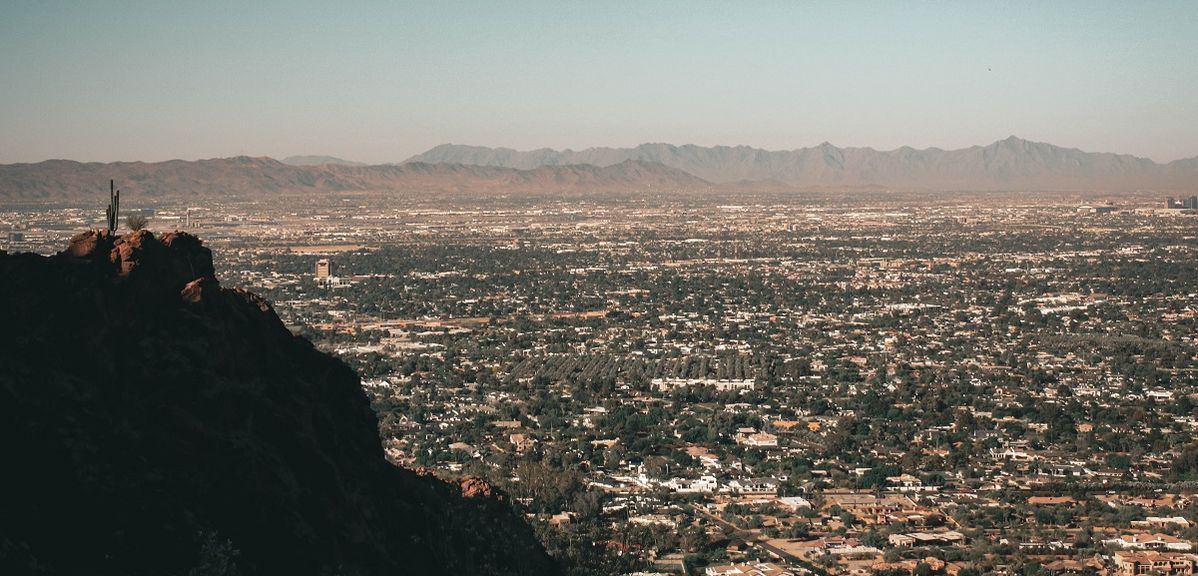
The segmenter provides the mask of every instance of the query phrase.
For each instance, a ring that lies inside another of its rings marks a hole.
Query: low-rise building
[[[1135,576],[1143,574],[1155,574],[1175,576],[1193,575],[1198,556],[1193,554],[1173,552],[1133,551],[1119,551],[1114,554],[1114,562],[1118,576]]]
[[[705,571],[706,576],[795,576],[795,573],[776,564],[772,563],[747,563],[743,564],[713,566],[707,567]]]

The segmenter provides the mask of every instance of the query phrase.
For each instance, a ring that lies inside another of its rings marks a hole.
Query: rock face
[[[65,251],[52,257],[0,253],[0,447],[6,463],[0,478],[0,573],[169,575],[174,574],[555,574],[557,570],[528,527],[486,482],[469,478],[452,484],[387,464],[377,434],[377,423],[353,371],[286,330],[267,302],[244,291],[224,289],[214,277],[211,252],[194,237],[179,232],[156,237],[144,231],[120,237],[93,231],[76,236]]]

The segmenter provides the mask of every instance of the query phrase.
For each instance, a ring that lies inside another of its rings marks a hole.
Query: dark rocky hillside
[[[245,291],[223,288],[214,277],[211,254],[195,237],[177,232],[156,237],[144,231],[117,238],[96,231],[78,235],[67,250],[53,257],[0,253],[0,449],[5,462],[0,479],[0,574],[172,575],[215,574],[553,574],[557,570],[528,527],[494,491],[475,478],[453,484],[391,466],[384,459],[373,413],[353,371],[287,331],[266,302]]]

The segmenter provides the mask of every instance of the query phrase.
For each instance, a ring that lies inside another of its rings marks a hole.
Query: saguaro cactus
[[[116,232],[119,220],[119,190],[115,190],[115,185],[114,180],[110,180],[110,202],[106,210],[108,229],[111,234]]]

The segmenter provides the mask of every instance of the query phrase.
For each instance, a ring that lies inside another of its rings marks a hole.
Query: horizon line
[[[359,165],[359,167],[397,165],[412,162],[416,158],[435,149],[448,146],[458,146],[525,153],[548,151],[559,153],[578,153],[596,150],[630,150],[644,146],[663,145],[678,148],[692,147],[710,149],[733,149],[744,148],[772,153],[785,152],[796,152],[829,146],[841,150],[864,150],[882,153],[890,153],[908,149],[918,152],[934,151],[954,152],[987,147],[1009,141],[1015,141],[1046,145],[1057,148],[1089,154],[1107,154],[1147,160],[1159,166],[1198,158],[1198,154],[1186,156],[1163,162],[1151,157],[1129,153],[1088,150],[1076,147],[1058,145],[1050,142],[1029,139],[1014,135],[1010,135],[985,144],[977,144],[954,148],[931,146],[919,148],[909,145],[903,145],[893,148],[882,149],[871,146],[840,146],[825,140],[818,144],[798,147],[773,149],[747,144],[725,144],[703,145],[691,143],[678,144],[662,141],[647,141],[629,146],[617,146],[603,145],[580,148],[567,147],[563,148],[544,147],[524,148],[457,143],[449,141],[435,145],[419,153],[411,155],[404,159],[380,162],[365,162],[335,154],[319,153],[279,154],[238,154],[189,158],[172,157],[160,160],[80,160],[72,158],[54,157],[35,161],[17,162],[4,162],[0,165],[38,164],[48,162],[61,161],[85,164],[155,164],[180,161],[185,162],[195,162],[243,158],[276,160],[281,163],[290,158],[325,157]]]

